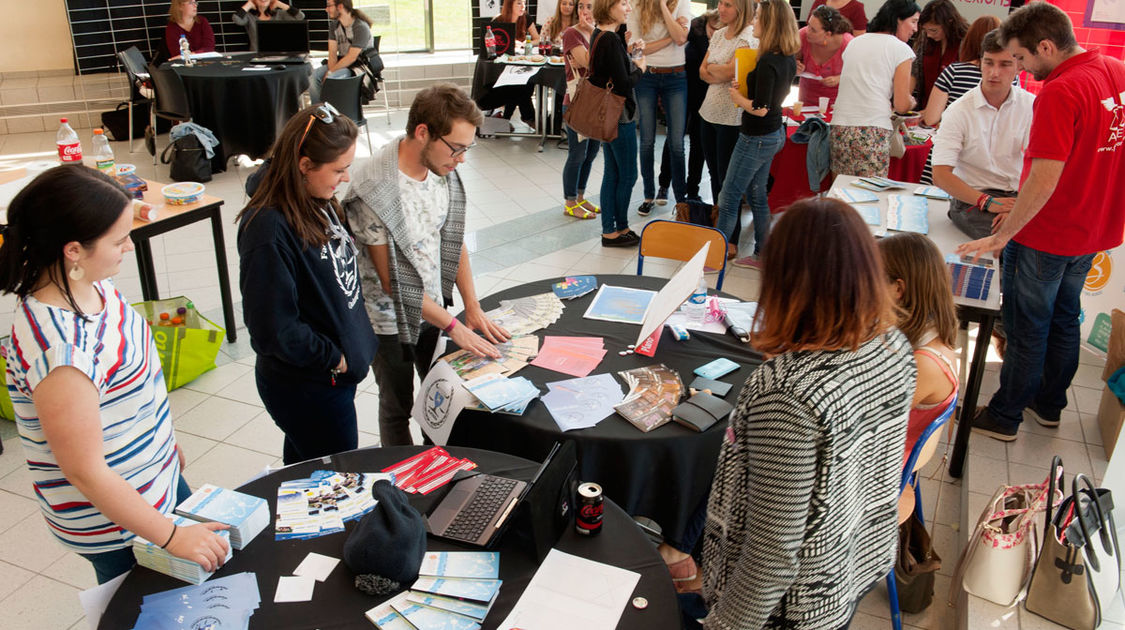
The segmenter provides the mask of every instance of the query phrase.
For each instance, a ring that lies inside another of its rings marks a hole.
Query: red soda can
[[[586,482],[579,485],[578,490],[578,508],[576,516],[576,532],[581,535],[594,536],[601,532],[603,519],[604,505],[604,500],[601,486],[595,483]]]

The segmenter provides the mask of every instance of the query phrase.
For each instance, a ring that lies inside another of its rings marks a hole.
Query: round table
[[[340,533],[307,540],[274,541],[271,524],[215,574],[217,578],[249,570],[256,573],[262,602],[250,619],[250,629],[318,628],[322,630],[351,628],[369,630],[373,627],[363,613],[390,597],[367,596],[354,588],[353,575],[342,561],[324,582],[317,585],[310,602],[273,604],[274,592],[280,576],[289,575],[310,551],[340,559],[347,534]],[[603,534],[592,538],[582,537],[569,528],[555,547],[561,551],[641,573],[634,595],[646,597],[650,605],[642,611],[626,605],[618,627],[651,630],[674,630],[680,627],[679,609],[669,573],[652,543],[620,508],[606,500]],[[421,452],[425,447],[389,447],[356,450],[291,466],[246,484],[238,490],[268,500],[271,516],[276,514],[276,493],[279,482],[304,477],[318,469],[354,472],[374,472]],[[507,616],[539,566],[535,557],[518,541],[517,520],[498,546],[501,558],[500,577],[504,583],[482,627],[494,628]],[[124,581],[111,600],[98,626],[102,630],[114,630],[133,627],[144,595],[185,586],[183,581],[138,566]],[[449,448],[451,455],[472,459],[483,472],[528,481],[539,467],[535,462],[499,453],[467,448]],[[445,494],[440,490],[427,495],[409,495],[411,504],[425,515]],[[430,537],[427,548],[439,550],[464,550],[462,546]],[[346,524],[349,534],[355,527],[355,521]]]
[[[471,85],[471,97],[481,108],[486,110],[504,106],[505,95],[501,92],[504,88],[496,89],[492,87],[503,71],[509,65],[522,65],[498,63],[492,60],[477,58]],[[535,75],[529,79],[528,86],[541,86],[552,89],[555,93],[560,94],[564,93],[566,89],[565,68],[561,65],[555,65],[544,63],[539,68]]]
[[[450,435],[449,444],[486,448],[542,461],[556,440],[573,440],[577,446],[580,480],[600,483],[606,495],[632,515],[649,517],[661,525],[666,540],[681,541],[693,513],[708,496],[726,421],[718,423],[700,434],[671,422],[645,434],[614,413],[592,428],[562,432],[545,406],[538,399],[533,401],[522,416],[466,410],[461,413]],[[591,293],[567,302],[559,320],[535,335],[582,336],[603,336],[608,352],[594,373],[609,373],[661,363],[679,372],[685,391],[695,377],[692,370],[718,357],[726,357],[741,365],[741,369],[720,379],[735,385],[724,399],[733,404],[746,378],[761,362],[761,356],[729,334],[691,333],[691,340],[678,342],[665,330],[654,358],[636,354],[621,356],[617,353],[636,341],[640,326],[587,319],[583,315],[596,293]],[[505,290],[481,300],[486,311],[497,306],[498,301],[549,292],[556,279],[534,282]],[[599,284],[657,290],[667,282],[663,278],[623,275],[598,276]],[[546,383],[573,378],[565,374],[528,365],[516,374],[532,381],[544,393]]]
[[[180,77],[187,93],[192,121],[212,131],[221,142],[224,161],[232,155],[245,154],[254,159],[265,157],[274,140],[284,125],[299,109],[300,96],[309,86],[309,64],[274,65],[268,70],[243,70],[251,65],[247,59],[235,59],[205,60],[192,67],[173,64],[172,68]]]

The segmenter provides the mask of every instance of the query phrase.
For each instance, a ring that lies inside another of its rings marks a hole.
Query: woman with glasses
[[[937,78],[946,67],[958,61],[960,53],[960,46],[967,33],[969,25],[951,0],[932,0],[922,9],[919,20],[923,36],[915,39],[914,48],[916,56],[912,70],[912,90],[919,108],[925,108],[932,88]]]
[[[357,448],[358,438],[354,400],[357,384],[364,379],[378,344],[367,316],[359,283],[356,248],[335,195],[336,187],[349,180],[348,169],[355,157],[357,126],[328,104],[307,107],[288,121],[272,147],[270,162],[247,205],[238,215],[238,245],[244,317],[257,358],[255,369],[257,389],[267,411],[285,435],[283,461],[288,464]]]
[[[165,40],[168,53],[172,59],[178,59],[180,55],[180,37],[185,35],[192,53],[215,52],[215,39],[213,30],[205,16],[198,15],[198,0],[172,0],[169,13],[170,19],[165,30]]]
[[[253,52],[258,50],[257,24],[263,21],[299,21],[305,19],[305,14],[299,8],[278,0],[248,0],[237,9],[231,18],[232,22],[245,28],[250,40],[250,48]]]
[[[853,39],[851,22],[838,11],[826,5],[816,8],[809,16],[807,26],[800,30],[801,48],[797,63],[797,73],[801,76],[799,86],[799,101],[810,106],[819,104],[819,98],[828,98],[831,105],[836,100],[843,63],[843,54],[849,42]],[[813,75],[820,78],[809,78],[806,74]]]

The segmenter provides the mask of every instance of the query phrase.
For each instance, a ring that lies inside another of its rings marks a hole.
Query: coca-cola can
[[[578,507],[576,517],[576,530],[579,535],[594,536],[601,532],[603,519],[604,505],[604,499],[601,486],[595,483],[587,482],[579,485],[577,492],[577,499]]]

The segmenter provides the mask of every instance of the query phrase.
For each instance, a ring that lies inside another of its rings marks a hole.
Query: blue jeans
[[[602,234],[609,234],[628,229],[628,209],[632,190],[637,180],[637,145],[636,122],[618,123],[618,137],[611,142],[603,143],[605,161],[600,192]]]
[[[321,102],[321,90],[324,78],[347,78],[353,76],[352,71],[348,68],[341,68],[329,73],[327,65],[320,65],[315,68],[309,88],[309,92],[311,103],[315,104]]]
[[[635,88],[635,96],[637,101],[640,142],[640,161],[644,195],[645,199],[654,199],[656,191],[654,173],[656,123],[658,97],[663,107],[667,124],[667,135],[665,141],[670,147],[671,175],[672,188],[676,201],[682,201],[685,194],[685,182],[684,137],[686,128],[687,86],[686,72],[662,73],[645,72]]]
[[[1002,313],[1007,340],[1007,346],[1000,374],[1000,387],[989,403],[989,412],[996,421],[1009,427],[1018,427],[1022,420],[1022,410],[1032,402],[1041,412],[1054,415],[1067,406],[1067,391],[1079,363],[1081,292],[1095,254],[1072,256],[1053,255],[1010,241],[1003,252]]]
[[[131,545],[119,550],[90,554],[79,554],[91,562],[95,571],[98,584],[103,584],[132,569],[136,563],[135,557]],[[176,494],[173,506],[187,499],[192,491],[181,474],[176,483]]]
[[[748,199],[753,215],[755,242],[753,254],[758,255],[765,244],[769,231],[771,219],[767,189],[770,166],[774,157],[783,146],[787,136],[783,127],[765,135],[751,136],[741,133],[732,153],[719,195],[719,214],[716,227],[726,235],[729,242],[737,247],[737,242],[731,240],[735,234],[734,230],[738,222],[743,194]]]
[[[564,125],[568,141],[568,154],[562,172],[564,198],[569,201],[576,200],[579,194],[584,194],[590,172],[591,166],[598,153],[600,142],[596,140],[590,139],[579,141],[578,136],[568,125]]]

